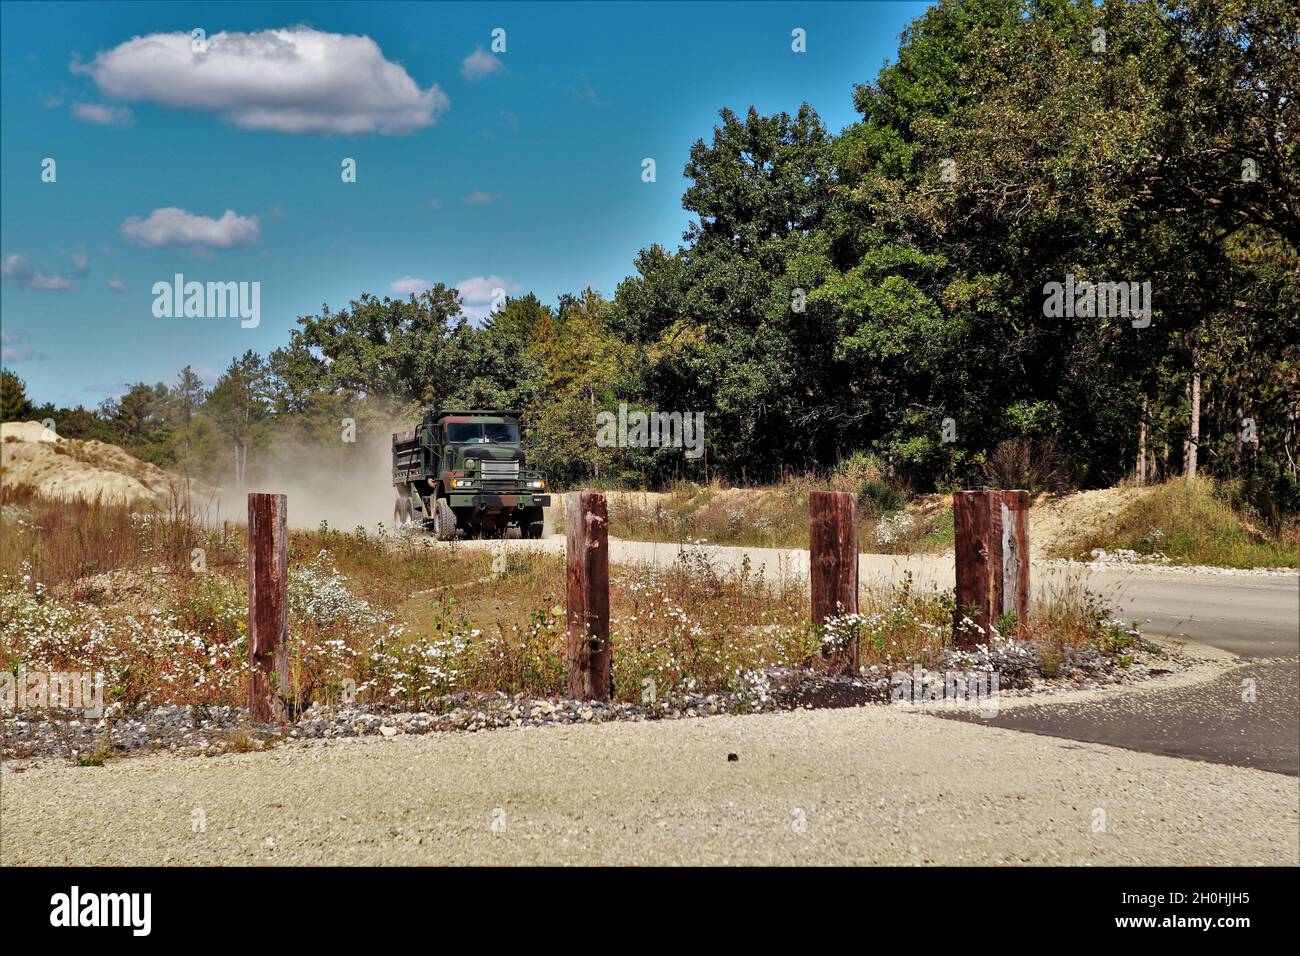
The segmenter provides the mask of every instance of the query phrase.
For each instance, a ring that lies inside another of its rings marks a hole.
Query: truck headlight
[[[452,479],[451,484],[453,488],[468,488],[473,486],[473,479]]]
[[[527,482],[527,488],[534,490],[545,490],[545,480],[533,480]]]

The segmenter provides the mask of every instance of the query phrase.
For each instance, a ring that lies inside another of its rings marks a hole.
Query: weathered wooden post
[[[570,696],[576,699],[609,701],[612,689],[609,641],[608,524],[607,502],[604,493],[583,491],[566,493],[565,498],[567,587],[566,592],[568,639],[568,683]]]
[[[248,536],[249,602],[248,643],[252,668],[249,683],[249,706],[252,720],[259,722],[285,722],[288,718],[286,699],[289,687],[287,636],[288,611],[287,536],[286,528],[287,498],[284,494],[249,493],[248,498]]]
[[[956,573],[954,634],[958,645],[969,646],[987,641],[990,629],[1002,615],[1014,614],[1020,627],[1029,622],[1029,573],[1028,524],[1029,494],[1023,490],[1004,491],[962,491],[954,494],[955,553]],[[969,617],[983,632],[961,629],[963,617]]]
[[[850,493],[813,491],[809,497],[811,614],[813,625],[823,626],[828,619],[858,612],[858,549],[855,499]],[[833,673],[856,675],[859,665],[859,650],[856,634],[844,648],[823,648],[823,654]]]

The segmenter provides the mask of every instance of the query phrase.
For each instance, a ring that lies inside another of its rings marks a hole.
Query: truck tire
[[[433,531],[436,538],[440,540],[454,540],[457,536],[457,525],[456,516],[446,499],[439,498],[435,501],[433,511]]]
[[[538,539],[542,537],[544,528],[543,513],[542,508],[530,508],[525,511],[520,520],[519,524],[522,538],[527,539]]]

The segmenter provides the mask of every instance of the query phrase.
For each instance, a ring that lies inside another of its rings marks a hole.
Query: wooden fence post
[[[824,625],[828,619],[858,612],[858,548],[855,499],[850,493],[813,491],[809,496],[811,616],[814,625]],[[845,648],[823,648],[823,654],[833,673],[855,675],[859,666],[858,640],[855,635]]]
[[[567,492],[564,500],[567,537],[566,558],[566,594],[568,638],[568,683],[570,697],[581,700],[609,701],[612,689],[609,638],[608,543],[608,519],[606,498],[602,492]]]
[[[289,686],[287,635],[288,612],[287,535],[286,529],[287,497],[282,494],[248,493],[248,536],[249,602],[248,643],[252,669],[249,682],[249,706],[252,720],[259,722],[285,722],[288,716],[287,697]]]
[[[954,634],[957,645],[966,646],[987,642],[990,629],[1002,615],[1014,614],[1020,627],[1028,624],[1030,591],[1028,529],[1029,493],[1023,490],[1003,491],[962,491],[954,494],[955,553],[956,573]],[[960,626],[963,617],[969,617],[982,631],[963,630]]]
[[[1030,561],[1028,523],[1030,503],[1029,492],[1025,490],[1006,490],[994,494],[999,500],[995,506],[999,512],[994,518],[994,527],[998,529],[997,573],[994,606],[1002,614],[1014,614],[1020,626],[1028,625],[1030,617]]]

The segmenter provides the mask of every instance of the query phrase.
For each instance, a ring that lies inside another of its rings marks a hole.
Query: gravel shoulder
[[[1295,865],[1300,859],[1296,780],[1258,770],[1190,761],[952,721],[887,706],[713,719],[574,726],[288,744],[266,752],[208,758],[159,755],[82,768],[49,762],[17,772],[11,762],[0,773],[0,864],[75,864],[850,864]]]

